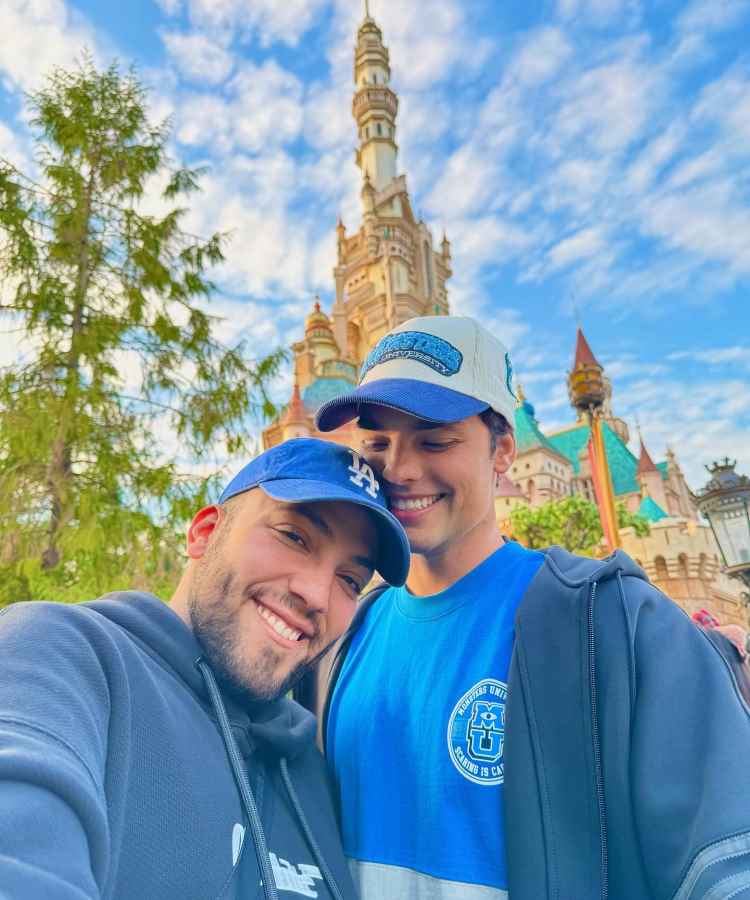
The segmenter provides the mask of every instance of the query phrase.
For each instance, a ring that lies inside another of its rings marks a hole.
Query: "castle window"
[[[377,134],[380,136],[382,136],[382,127],[381,123],[377,123]]]
[[[689,577],[688,563],[687,555],[683,553],[678,555],[678,571],[680,576],[685,578]]]
[[[707,576],[707,557],[705,553],[701,553],[699,557],[698,577],[702,580],[705,580]]]
[[[667,579],[669,575],[665,559],[661,556],[657,556],[654,561],[656,576],[656,581]]]

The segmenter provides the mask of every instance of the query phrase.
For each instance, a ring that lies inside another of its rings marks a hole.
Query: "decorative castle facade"
[[[368,12],[359,28],[354,56],[354,92],[352,111],[357,127],[356,163],[361,172],[362,222],[351,234],[340,220],[337,225],[337,263],[334,269],[335,299],[330,316],[323,311],[317,298],[305,324],[304,338],[292,345],[294,360],[294,388],[284,415],[262,432],[265,449],[293,437],[316,436],[355,446],[354,423],[322,436],[314,429],[314,414],[324,402],[351,390],[357,383],[357,374],[370,349],[393,327],[414,316],[448,314],[449,308],[446,284],[452,274],[450,245],[444,234],[438,249],[427,225],[415,217],[404,174],[398,174],[396,131],[398,98],[391,86],[390,58],[380,29]],[[612,387],[605,377],[609,395],[604,408],[604,440],[617,501],[650,520],[651,534],[638,538],[630,528],[620,531],[624,549],[641,564],[653,582],[690,613],[704,606],[722,622],[748,622],[736,585],[722,574],[718,548],[708,526],[701,522],[693,496],[673,451],[668,449],[664,462],[654,463],[642,439],[637,456],[629,449],[630,433],[627,423],[613,413]],[[518,387],[519,402],[514,421],[518,455],[507,475],[498,479],[495,503],[499,523],[509,531],[511,511],[518,505],[538,506],[576,493],[595,501],[587,449],[590,429],[584,419],[546,434],[541,429],[533,407]],[[574,365],[599,365],[579,328]]]
[[[741,592],[736,583],[722,573],[719,549],[708,525],[701,520],[694,496],[686,480],[673,450],[667,448],[665,460],[655,464],[641,436],[637,455],[629,449],[630,433],[627,424],[613,412],[611,383],[607,382],[609,396],[604,408],[603,436],[616,499],[629,511],[649,520],[651,534],[639,538],[631,527],[620,530],[622,546],[644,569],[652,581],[690,614],[705,607],[721,622],[747,625],[747,613],[740,600]],[[515,432],[518,454],[506,477],[498,482],[495,501],[498,520],[506,531],[511,529],[511,511],[519,505],[537,507],[572,494],[580,494],[595,502],[591,469],[588,456],[589,426],[582,418],[566,427],[543,433],[539,426],[534,408],[518,388],[519,402],[515,415]],[[573,367],[593,365],[603,370],[579,328]]]

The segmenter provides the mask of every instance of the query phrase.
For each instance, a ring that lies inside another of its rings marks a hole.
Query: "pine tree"
[[[39,170],[31,175],[0,159],[0,317],[22,338],[20,361],[0,373],[0,604],[25,599],[79,599],[109,589],[136,585],[161,589],[174,578],[176,529],[209,491],[208,481],[181,477],[176,460],[165,459],[154,425],[173,427],[186,456],[199,460],[221,447],[231,454],[246,448],[249,418],[273,413],[265,386],[280,364],[283,352],[253,362],[242,344],[227,348],[216,339],[216,320],[207,312],[213,289],[207,270],[223,260],[224,235],[198,239],[180,227],[187,209],[180,202],[197,188],[201,171],[173,166],[168,154],[169,126],[149,122],[146,93],[133,70],[123,74],[116,64],[101,72],[86,57],[72,70],[54,69],[41,90],[29,97]],[[127,354],[137,354],[142,372],[140,387],[126,395],[120,368]],[[153,184],[165,182],[158,216],[144,212],[146,200],[154,207]]]

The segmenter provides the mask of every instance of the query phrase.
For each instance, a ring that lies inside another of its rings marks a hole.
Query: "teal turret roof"
[[[328,377],[319,377],[302,391],[302,397],[304,405],[309,412],[314,414],[327,401],[351,392],[356,386],[344,378]]]
[[[649,496],[645,496],[642,500],[638,510],[636,514],[652,522],[656,522],[668,517],[668,514],[664,512],[660,506]]]
[[[559,456],[560,451],[554,447],[541,431],[535,419],[529,409],[530,404],[524,403],[515,409],[515,419],[514,430],[518,455],[534,449],[544,448]]]
[[[636,476],[638,461],[621,439],[609,426],[606,422],[602,422],[602,432],[607,458],[611,473],[615,496],[639,492],[640,488]],[[576,474],[580,474],[580,464],[579,455],[588,443],[590,432],[589,425],[580,425],[555,435],[551,435],[547,440],[552,446],[572,463]]]

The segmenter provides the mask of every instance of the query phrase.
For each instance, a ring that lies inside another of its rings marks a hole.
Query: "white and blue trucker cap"
[[[512,388],[512,367],[509,354],[505,346],[473,318],[460,316],[429,316],[410,319],[393,329],[376,344],[362,365],[359,386],[353,391],[325,403],[317,412],[316,423],[320,432],[330,431],[357,417],[361,406],[368,404],[392,408],[431,422],[448,424],[478,414],[490,408],[503,416],[513,426],[516,401]]]
[[[295,438],[269,449],[250,462],[230,481],[219,498],[219,503],[257,487],[270,497],[283,502],[294,503],[336,501],[351,502],[372,512],[380,539],[376,569],[388,583],[398,586],[404,584],[409,570],[410,551],[407,537],[401,525],[389,510],[380,485],[371,467],[353,450],[329,441],[311,438]]]

